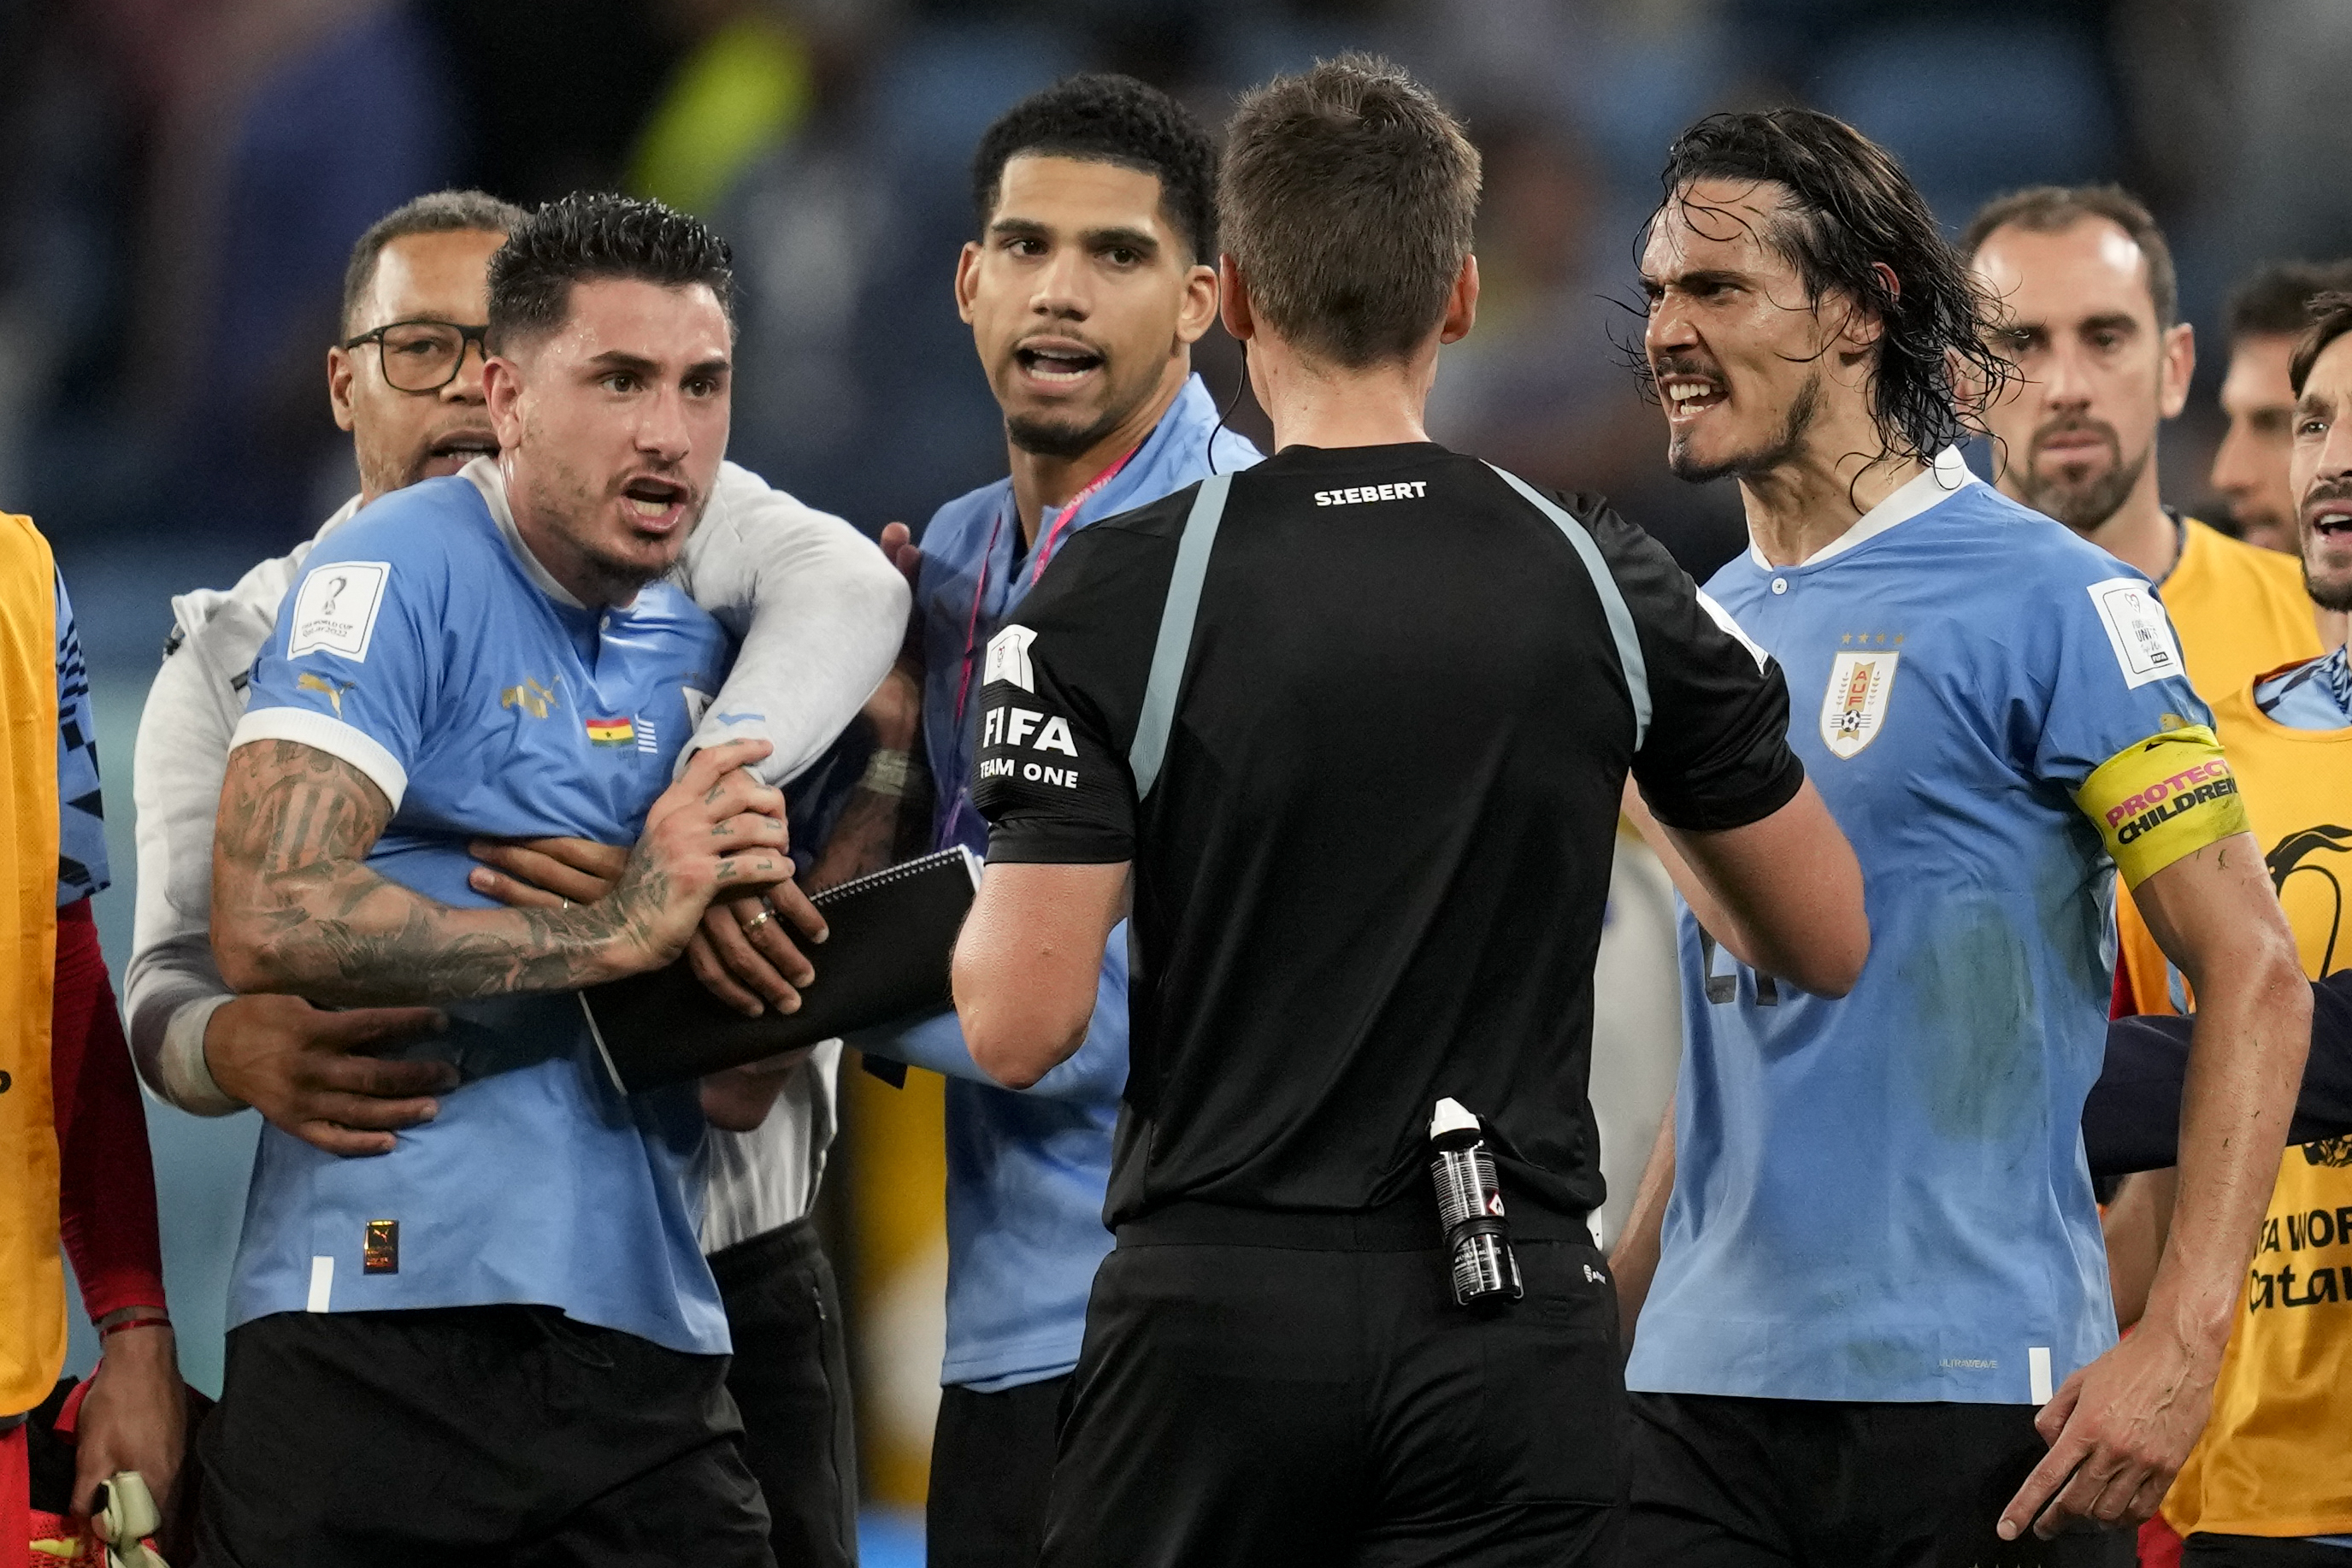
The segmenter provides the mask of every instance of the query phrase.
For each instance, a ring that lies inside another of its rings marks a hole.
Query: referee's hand
[[[2105,1354],[2070,1376],[2036,1417],[2036,1427],[2051,1448],[2002,1513],[1997,1528],[2001,1540],[2016,1540],[2028,1528],[2048,1540],[2079,1521],[2108,1527],[2134,1527],[2152,1517],[2208,1421],[2219,1355],[2196,1352],[2156,1324],[2145,1322]]]

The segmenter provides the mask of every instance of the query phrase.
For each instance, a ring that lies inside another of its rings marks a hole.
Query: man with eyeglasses
[[[337,424],[352,434],[362,490],[291,553],[259,563],[227,593],[202,589],[173,600],[175,623],[140,727],[136,770],[140,875],[136,944],[125,981],[134,1052],[150,1089],[184,1110],[217,1117],[252,1105],[274,1126],[327,1152],[353,1158],[389,1153],[402,1131],[434,1118],[453,1078],[445,1063],[400,1059],[401,1046],[441,1026],[438,1011],[416,1006],[321,1010],[293,995],[233,995],[219,975],[209,937],[215,809],[249,675],[312,548],[377,499],[498,454],[482,389],[489,260],[524,213],[476,191],[421,196],[379,221],[356,243],[347,273],[341,342],[328,351],[329,392]],[[833,1277],[807,1219],[833,1133],[838,1045],[827,1045],[785,1073],[739,1074],[706,1086],[705,1109],[738,1132],[712,1131],[701,1157],[708,1178],[700,1239],[719,1283],[736,1348],[728,1384],[744,1416],[747,1457],[767,1496],[778,1558],[810,1564],[854,1563],[855,1476],[844,1347]],[[774,751],[757,769],[768,784],[783,784],[817,760],[888,668],[907,619],[905,584],[861,535],[727,464],[677,568],[681,583],[741,644],[731,676],[702,718],[690,750],[733,739],[767,739]],[[770,1005],[793,1008],[810,965],[761,906],[717,903],[704,923],[702,963],[756,947],[772,967],[740,966]],[[574,900],[594,897],[596,883],[563,864],[593,846],[551,840],[535,846],[478,844],[476,852]],[[777,910],[810,930],[814,914],[789,884],[770,894]],[[477,891],[511,899],[512,883],[486,866],[473,875]]]

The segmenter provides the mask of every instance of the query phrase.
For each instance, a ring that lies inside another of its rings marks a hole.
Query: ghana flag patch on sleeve
[[[589,739],[597,746],[616,747],[635,746],[635,731],[632,720],[627,717],[613,718],[588,718],[583,722]]]

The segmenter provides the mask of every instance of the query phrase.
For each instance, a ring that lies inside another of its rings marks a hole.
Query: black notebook
[[[683,959],[657,971],[582,991],[582,1003],[608,1072],[624,1093],[635,1093],[760,1060],[851,1033],[899,1023],[950,1005],[950,963],[954,943],[977,887],[981,862],[960,846],[888,868],[813,895],[812,901],[825,916],[829,934],[824,944],[803,947],[815,973],[797,1012],[746,1017],[712,996]]]

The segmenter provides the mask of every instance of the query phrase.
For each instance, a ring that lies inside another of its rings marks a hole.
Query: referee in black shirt
[[[975,1060],[1011,1087],[1032,1083],[1080,1044],[1095,998],[1097,956],[1133,891],[1132,1062],[1107,1208],[1118,1242],[1097,1275],[1052,1493],[1045,1564],[1570,1563],[1603,1559],[1619,1489],[1622,1391],[1614,1292],[1585,1218],[1603,1195],[1587,1089],[1593,979],[1621,792],[1630,773],[1729,911],[1727,946],[1811,991],[1850,986],[1868,946],[1856,864],[1788,748],[1782,678],[1655,545],[1591,497],[1555,497],[1425,440],[1421,416],[1440,347],[1471,327],[1477,155],[1430,95],[1387,63],[1351,56],[1253,92],[1234,119],[1222,178],[1223,311],[1274,425],[1277,456],[1074,535],[986,656],[976,799],[993,825],[989,868],[956,955],[957,1004]],[[1526,1295],[1476,1312],[1454,1306],[1428,1164],[1427,1124],[1443,1096],[1485,1119]]]

